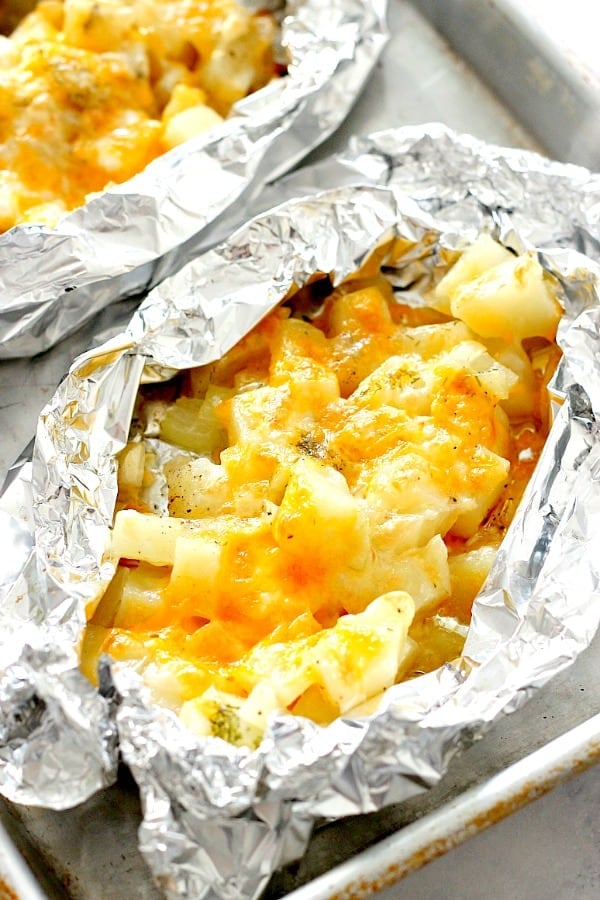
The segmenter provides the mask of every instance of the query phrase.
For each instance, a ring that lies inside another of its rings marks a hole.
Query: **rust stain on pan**
[[[547,793],[561,781],[565,781],[600,761],[600,740],[589,744],[581,756],[570,760],[568,764],[556,766],[546,773],[543,780],[534,778],[504,799],[500,800],[481,813],[474,815],[453,833],[446,837],[434,839],[426,846],[420,848],[401,862],[390,865],[376,879],[360,879],[346,886],[343,890],[330,895],[329,900],[361,900],[388,887],[464,842],[468,838],[500,821],[535,799]]]
[[[586,751],[582,756],[569,761],[569,764],[555,766],[543,781],[534,779],[506,799],[497,803],[483,814],[474,817],[469,824],[469,835],[472,828],[475,832],[481,830],[501,820],[528,803],[547,793],[561,781],[565,781],[583,771],[595,762],[600,762],[600,742],[593,742],[587,747]]]
[[[0,900],[19,900],[19,896],[4,879],[5,878],[0,877]]]

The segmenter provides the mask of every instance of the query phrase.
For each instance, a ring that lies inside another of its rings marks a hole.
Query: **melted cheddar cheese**
[[[0,37],[0,231],[22,222],[53,224],[66,212],[84,204],[90,196],[115,183],[126,181],[162,153],[220,122],[234,102],[265,84],[274,74],[273,53],[274,23],[268,15],[253,15],[232,0],[41,0],[8,37]]]
[[[141,394],[140,416],[159,417],[161,438],[182,449],[165,466],[170,515],[158,517],[144,503],[150,456],[139,439],[132,440],[121,457],[119,506],[112,535],[112,555],[122,564],[92,617],[83,643],[82,662],[91,678],[99,652],[138,666],[158,701],[174,707],[193,730],[248,744],[260,738],[268,712],[285,709],[324,722],[358,708],[399,679],[425,672],[460,653],[474,597],[481,587],[541,449],[547,427],[545,378],[558,353],[550,338],[561,311],[534,256],[507,261],[536,285],[522,300],[537,307],[539,339],[521,319],[509,335],[512,301],[492,307],[502,338],[482,334],[461,318],[400,305],[383,277],[342,285],[307,322],[293,299],[271,313],[219,361],[181,377],[176,398]],[[465,304],[465,284],[475,323],[488,320],[476,300],[478,278],[491,278],[489,269],[450,287],[450,303]],[[439,305],[448,285],[441,282],[429,302]],[[463,265],[482,250],[475,245],[463,257]]]

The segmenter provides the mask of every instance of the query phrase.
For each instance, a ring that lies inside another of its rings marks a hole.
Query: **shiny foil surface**
[[[27,224],[0,235],[0,359],[31,356],[47,349],[112,302],[140,293],[177,269],[201,247],[216,243],[219,232],[210,226],[227,210],[238,224],[246,218],[244,204],[262,185],[289,169],[337,128],[346,116],[376,62],[387,39],[386,0],[276,0],[267,4],[281,20],[281,45],[288,73],[236,104],[226,121],[155,160],[140,175],[109,189],[62,219],[56,228]]]
[[[227,241],[191,262],[146,296],[126,331],[79,358],[40,417],[33,460],[20,462],[0,502],[0,527],[9,562],[0,582],[0,787],[8,798],[57,808],[77,803],[114,777],[116,743],[140,786],[144,812],[139,842],[157,883],[168,898],[258,898],[274,869],[302,854],[315,820],[376,810],[425,790],[440,779],[453,755],[486,730],[498,716],[517,710],[535,690],[570,663],[592,640],[600,620],[600,374],[596,361],[600,352],[599,179],[582,169],[550,163],[534,155],[488,146],[436,125],[385,132],[355,141],[345,154],[281,182],[281,197],[296,197],[244,225]],[[465,246],[484,228],[517,251],[535,245],[542,265],[557,278],[564,312],[557,339],[565,354],[551,386],[556,418],[542,457],[478,600],[462,658],[432,673],[388,689],[376,714],[361,719],[341,718],[325,728],[291,715],[274,715],[257,750],[234,747],[216,738],[196,738],[171,711],[148,704],[146,690],[131,668],[104,665],[97,693],[77,671],[74,648],[85,621],[85,609],[112,575],[104,560],[116,495],[116,452],[126,444],[138,384],[167,379],[180,369],[218,359],[295,285],[302,286],[317,272],[328,273],[335,285],[359,268],[375,249],[400,236],[404,251],[386,266],[386,274],[402,302],[417,303],[443,264],[440,249]],[[64,757],[60,799],[55,788],[57,761],[64,745],[72,748]]]

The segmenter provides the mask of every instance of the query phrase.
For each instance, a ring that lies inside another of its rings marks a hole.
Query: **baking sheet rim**
[[[479,832],[495,824],[572,777],[600,762],[600,712],[492,776],[461,793],[435,810],[412,822],[327,872],[286,895],[287,900],[361,900],[397,883],[407,875],[448,852]]]

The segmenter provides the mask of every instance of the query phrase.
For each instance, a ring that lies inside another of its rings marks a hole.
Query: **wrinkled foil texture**
[[[47,349],[113,301],[141,293],[177,269],[203,246],[210,246],[226,234],[217,221],[226,211],[237,226],[245,219],[243,198],[290,168],[338,127],[361,91],[387,39],[386,0],[276,0],[263,4],[283,16],[281,41],[289,73],[239,102],[225,122],[152,162],[141,174],[108,190],[64,218],[56,228],[23,224],[0,236],[0,359],[31,356]]]
[[[40,417],[33,460],[18,463],[0,503],[0,527],[11,562],[0,582],[0,788],[9,799],[57,807],[75,804],[114,776],[116,727],[120,750],[140,786],[144,812],[139,843],[158,885],[168,897],[253,898],[260,894],[273,870],[302,854],[315,820],[372,811],[415,795],[439,781],[453,755],[485,731],[498,716],[517,710],[535,690],[570,663],[592,640],[600,619],[600,373],[595,362],[600,351],[599,180],[582,169],[550,163],[534,155],[491,147],[436,125],[381,133],[354,142],[345,154],[282,182],[282,196],[303,184],[308,192],[249,222],[224,243],[199,257],[147,295],[125,331],[79,358]],[[219,358],[291,288],[324,271],[337,284],[360,267],[374,249],[398,236],[406,242],[403,254],[385,270],[401,299],[416,303],[441,263],[439,250],[468,243],[484,227],[518,251],[536,244],[541,264],[558,279],[565,312],[558,334],[564,357],[552,385],[556,418],[542,457],[476,606],[463,656],[458,663],[388,689],[376,714],[364,719],[341,718],[325,728],[292,715],[273,716],[261,745],[254,751],[190,734],[171,711],[151,706],[134,671],[106,664],[96,694],[76,669],[73,647],[85,621],[85,608],[112,574],[102,561],[116,496],[115,453],[125,444],[138,385],[171,377],[177,370]],[[61,799],[55,790],[57,747],[71,740],[82,750],[67,754]]]

